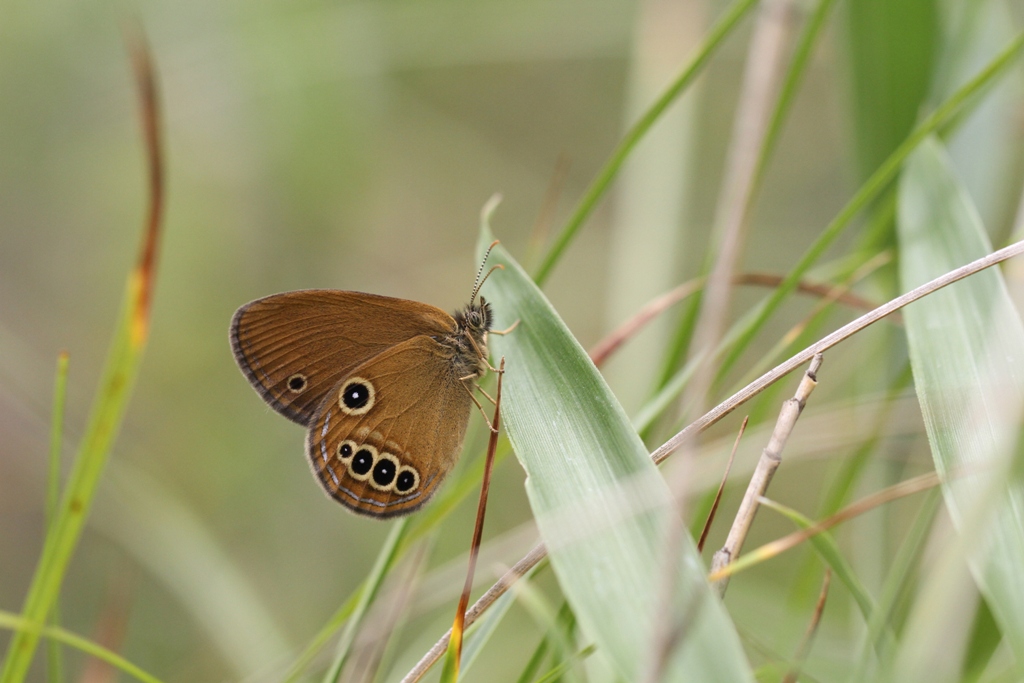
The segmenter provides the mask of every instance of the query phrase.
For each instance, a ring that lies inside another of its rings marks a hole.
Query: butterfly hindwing
[[[408,513],[424,504],[453,467],[459,455],[472,404],[467,385],[458,377],[452,362],[452,349],[427,336],[417,336],[387,350],[358,366],[334,386],[321,403],[307,432],[307,455],[315,476],[329,495],[355,512],[379,518]]]
[[[426,304],[365,293],[333,290],[304,290],[269,296],[246,304],[236,312],[230,327],[230,340],[237,363],[262,398],[280,414],[307,427],[327,393],[357,367],[390,348],[418,336],[432,336],[450,333],[455,323],[451,316],[442,310]]]

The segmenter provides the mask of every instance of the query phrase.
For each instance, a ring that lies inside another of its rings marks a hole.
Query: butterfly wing
[[[426,336],[416,337],[385,351],[354,369],[328,393],[309,427],[306,445],[309,462],[317,479],[330,496],[356,513],[380,518],[406,514],[424,505],[456,462],[463,441],[472,404],[467,385],[458,377],[453,364],[453,350]]]
[[[352,370],[390,347],[421,335],[429,336],[450,333],[455,323],[451,316],[442,310],[423,303],[358,292],[331,290],[304,290],[269,296],[243,305],[234,315],[230,329],[230,340],[237,364],[263,399],[278,412],[296,422],[308,426],[326,393]]]

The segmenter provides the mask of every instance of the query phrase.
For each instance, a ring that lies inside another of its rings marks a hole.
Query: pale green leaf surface
[[[944,477],[943,498],[964,540],[973,577],[988,599],[1008,645],[1024,671],[1024,584],[1019,577],[1024,564],[1024,488],[1014,463],[1021,409],[1024,404],[1024,327],[1011,302],[999,269],[989,269],[907,307],[905,317],[915,383],[936,468]],[[925,142],[909,159],[901,180],[898,211],[902,286],[905,290],[993,251],[971,201],[952,172],[943,147],[933,139]]]
[[[598,652],[627,680],[637,680],[648,665],[663,568],[664,529],[673,509],[667,487],[630,422],[598,372],[539,289],[501,246],[492,251],[490,263],[506,266],[487,281],[484,292],[495,308],[497,329],[521,322],[509,336],[491,336],[492,358],[506,357],[501,424],[528,476],[526,488],[537,525],[549,551],[553,568],[586,636],[598,646]],[[689,680],[748,681],[753,679],[737,636],[719,602],[711,594],[692,541],[687,537],[676,583],[675,617],[685,622],[685,645],[678,648],[668,667],[666,680]],[[492,238],[485,227],[480,254]]]

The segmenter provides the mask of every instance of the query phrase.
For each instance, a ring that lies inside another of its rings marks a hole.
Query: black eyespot
[[[403,493],[411,490],[416,486],[418,478],[414,472],[410,469],[404,469],[398,474],[395,486],[396,490]]]
[[[376,464],[373,469],[373,479],[375,483],[382,487],[387,487],[394,481],[397,469],[395,464],[392,460],[385,458],[381,458]]]
[[[361,384],[351,384],[346,389],[343,395],[343,399],[347,407],[351,409],[357,409],[365,406],[369,399],[369,393],[365,386]]]
[[[339,393],[339,406],[343,412],[349,415],[361,415],[366,413],[373,407],[375,394],[373,386],[369,381],[358,377],[346,380]]]
[[[353,447],[351,443],[346,441],[339,445],[338,450],[338,457],[342,459],[346,459],[352,455],[354,451]]]
[[[373,468],[374,457],[372,452],[364,448],[357,451],[352,461],[351,466],[352,471],[359,475],[365,475]]]
[[[297,373],[288,378],[287,385],[290,391],[294,393],[299,393],[306,389],[307,385],[307,378],[300,373]]]

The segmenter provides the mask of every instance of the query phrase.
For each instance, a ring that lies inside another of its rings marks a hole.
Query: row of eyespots
[[[337,453],[339,459],[346,464],[349,475],[358,481],[368,481],[373,488],[383,492],[394,490],[403,494],[414,490],[419,486],[420,476],[414,467],[401,464],[396,456],[387,452],[379,452],[370,444],[358,445],[353,440],[345,440],[338,446]]]

